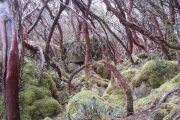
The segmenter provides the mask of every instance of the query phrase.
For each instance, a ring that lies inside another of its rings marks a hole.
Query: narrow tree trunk
[[[86,44],[85,58],[85,64],[88,65],[86,64],[90,63],[90,41],[88,29],[88,26],[85,22],[84,27],[84,33]]]
[[[111,71],[117,79],[118,81],[119,86],[122,88],[126,97],[126,104],[127,116],[132,115],[134,113],[133,104],[133,99],[131,89],[124,78],[123,77],[115,67],[116,66],[114,66],[111,64],[105,61],[103,61],[103,62],[108,69],[111,70]]]

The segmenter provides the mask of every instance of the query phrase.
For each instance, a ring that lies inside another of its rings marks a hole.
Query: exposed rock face
[[[92,67],[96,74],[100,75],[102,78],[110,80],[111,78],[111,71],[107,69],[101,61],[97,62],[92,66]]]
[[[80,45],[74,42],[75,43],[66,43],[68,44],[64,45],[65,49],[65,62],[67,66],[68,71],[71,72],[77,68],[81,65],[84,64],[85,52],[85,51],[82,45]]]
[[[140,98],[149,94],[151,89],[147,86],[145,82],[143,81],[140,86],[135,88],[134,91],[134,97],[135,99]]]

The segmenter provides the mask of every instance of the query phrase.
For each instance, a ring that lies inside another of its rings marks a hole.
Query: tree
[[[7,0],[1,0],[0,3],[0,7],[1,11],[0,16],[0,30],[2,38],[3,56],[3,88],[5,104],[5,108],[6,116],[8,120],[18,120],[20,119],[19,110],[18,98],[19,86],[19,62],[19,54],[17,41],[18,39],[15,26],[15,22],[11,13],[13,12],[8,10],[13,7],[16,9],[18,3],[14,4],[14,1],[9,2],[9,4]],[[15,5],[16,6],[11,6],[11,5]]]

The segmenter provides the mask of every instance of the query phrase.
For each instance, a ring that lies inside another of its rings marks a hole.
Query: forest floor
[[[141,111],[143,112],[136,113],[130,116],[124,118],[118,119],[121,120],[147,120],[149,117],[150,119],[150,117],[153,113],[153,112],[150,108],[149,110]]]

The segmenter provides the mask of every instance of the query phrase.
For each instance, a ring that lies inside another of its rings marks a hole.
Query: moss
[[[130,83],[132,80],[132,79],[138,71],[138,69],[134,68],[130,68],[132,69],[125,70],[120,73],[124,76],[122,77],[125,77]]]
[[[82,103],[83,105],[83,102],[87,100],[92,98],[96,98],[96,99],[100,100],[100,97],[95,93],[91,91],[85,90],[83,91],[82,91],[73,96],[69,101],[67,105],[66,111],[71,114],[76,112],[80,109],[81,105]]]
[[[40,81],[39,80],[39,85],[43,86],[47,88],[53,92],[57,92],[57,89],[56,84],[49,73],[45,72],[42,74],[42,77]]]
[[[87,78],[87,81],[89,84],[91,86],[95,84],[97,84],[97,86],[104,87],[108,85],[108,80],[106,79],[101,78],[99,75],[95,74],[93,74],[93,76],[92,74],[88,80]]]
[[[53,120],[51,118],[47,117],[42,120]]]
[[[89,91],[85,90],[87,91],[82,91],[73,96],[70,100],[67,106],[67,113],[68,111],[66,118],[71,117],[72,120],[79,119],[85,119],[102,120],[106,120],[103,118],[107,118],[106,119],[111,116],[112,117],[119,115],[121,111],[121,109],[114,107],[113,107],[101,98],[95,93],[91,91]],[[61,120],[60,118],[59,120]]]
[[[30,85],[32,86],[28,86],[27,89],[23,90],[25,91],[20,91],[20,99],[21,105],[23,105],[23,107],[27,107],[25,106],[24,105],[30,105],[36,100],[44,98],[46,96],[50,96],[50,92],[47,88],[43,87],[38,87],[34,86]]]
[[[134,55],[132,55],[132,57],[134,64],[138,64],[142,61],[141,60],[138,56]],[[128,66],[132,64],[130,60],[128,59],[124,61],[123,64],[124,66]]]
[[[37,85],[38,84],[38,80],[36,78],[36,71],[34,66],[33,63],[32,65],[30,61],[26,60],[24,63],[23,67],[22,80],[20,81],[21,83],[20,82],[21,88],[22,90],[26,88],[30,85]]]
[[[118,84],[117,81],[116,81],[113,79],[112,79],[108,86],[103,94],[102,98],[103,98],[109,102],[109,103],[113,105],[118,106],[123,104],[125,100],[125,97],[123,96],[123,92],[121,88]]]
[[[142,82],[142,81],[146,81],[146,83],[147,83],[149,87],[153,88],[157,88],[158,87],[166,81],[172,78],[173,78],[173,77],[176,73],[176,67],[177,63],[173,61],[164,61],[166,60],[157,61],[151,60],[144,64],[138,74],[137,73],[133,80],[133,86],[136,87],[140,86]]]
[[[59,114],[61,111],[61,106],[58,102],[58,101],[53,98],[55,98],[59,95],[57,90],[56,85],[50,74],[46,72],[43,73],[41,78],[43,78],[40,80],[38,79],[36,74],[37,74],[34,66],[28,61],[26,61],[24,65],[23,74],[21,82],[20,99],[20,105],[21,119],[24,120],[37,120],[41,119],[45,117],[50,117],[54,115]]]
[[[110,79],[111,77],[111,71],[106,68],[104,64],[100,61],[98,62],[96,62],[93,66],[94,71],[103,78],[106,79]]]
[[[170,80],[161,85],[160,87],[155,89],[150,92],[150,94],[145,97],[138,99],[134,102],[134,106],[135,110],[143,109],[147,109],[153,101],[153,100],[160,99],[161,96],[166,92],[177,86],[180,86],[180,84],[177,80],[178,78],[178,81],[180,77],[179,74]]]
[[[44,117],[53,117],[51,116],[56,115],[61,112],[61,105],[57,102],[58,101],[50,97],[46,97],[46,98],[39,100],[35,101],[34,105],[36,106],[39,112]]]
[[[180,111],[180,106],[179,108],[180,101],[180,97],[175,95],[171,95],[167,100],[168,101],[166,101],[161,105],[162,106],[155,111],[160,114],[162,115],[165,120],[172,120]]]
[[[4,109],[3,106],[4,108],[3,103],[3,97],[1,93],[0,95],[0,119],[3,119],[4,115]]]

